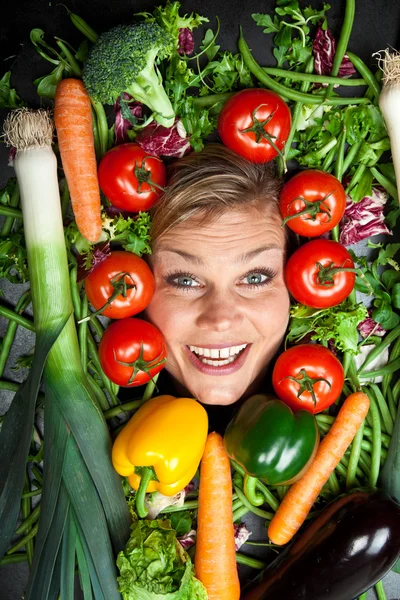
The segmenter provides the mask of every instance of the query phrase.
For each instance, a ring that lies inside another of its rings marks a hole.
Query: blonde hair
[[[221,144],[211,143],[200,153],[194,152],[174,162],[168,170],[168,184],[163,195],[151,210],[152,222],[151,234],[153,242],[173,227],[197,216],[201,216],[201,223],[212,222],[228,209],[241,209],[251,206],[256,206],[279,215],[279,194],[281,182],[275,175],[273,167],[269,165],[252,163],[234,153]]]

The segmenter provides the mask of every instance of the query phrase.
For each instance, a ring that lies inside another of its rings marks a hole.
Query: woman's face
[[[181,392],[190,394],[203,403],[227,405],[252,392],[262,378],[270,361],[280,345],[288,322],[289,298],[283,275],[285,240],[280,218],[276,215],[265,216],[255,206],[245,211],[228,211],[211,224],[200,225],[200,218],[194,218],[173,228],[158,239],[150,260],[156,283],[155,294],[146,312],[149,320],[161,330],[166,339],[168,356],[166,368],[180,386]]]

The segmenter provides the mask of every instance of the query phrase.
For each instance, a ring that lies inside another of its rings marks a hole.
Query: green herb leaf
[[[176,531],[177,536],[182,536],[186,534],[191,530],[192,526],[192,518],[188,511],[180,511],[175,513],[172,513],[170,519],[171,523],[171,527]]]
[[[0,80],[0,108],[10,108],[12,109],[24,106],[24,102],[18,95],[15,89],[11,87],[11,72],[6,72]]]

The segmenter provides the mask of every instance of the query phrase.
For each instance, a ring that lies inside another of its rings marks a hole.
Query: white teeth
[[[242,350],[246,348],[247,344],[243,344],[239,346],[234,346],[218,349],[204,348],[193,346],[189,346],[190,351],[196,354],[204,364],[208,364],[212,366],[223,366],[230,363],[234,361],[236,357]],[[220,359],[218,360],[210,360],[212,359]]]

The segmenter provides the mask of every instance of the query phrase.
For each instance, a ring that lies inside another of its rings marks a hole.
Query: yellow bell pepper
[[[188,484],[195,474],[203,454],[208,430],[208,417],[205,408],[192,398],[176,398],[167,394],[149,400],[136,412],[115,440],[112,450],[112,460],[114,467],[119,474],[127,477],[132,488],[141,491],[142,497],[147,492],[157,491],[166,496],[172,496],[180,491]],[[154,472],[158,479],[154,480]]]

